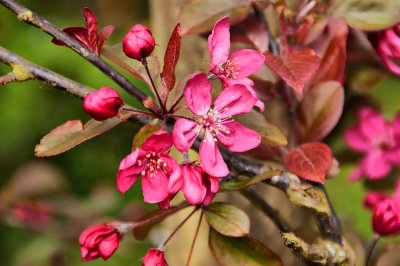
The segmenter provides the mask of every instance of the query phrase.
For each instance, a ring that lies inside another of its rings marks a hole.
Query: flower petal
[[[253,88],[254,87],[254,83],[251,79],[247,78],[237,79],[229,79],[225,77],[220,77],[220,79],[224,88],[231,87],[236,84],[241,84],[245,86],[246,86],[246,88],[252,95],[257,101],[256,100],[255,106],[259,108],[260,112],[264,112],[264,103],[261,101],[260,101],[256,92]]]
[[[370,143],[368,139],[363,135],[359,128],[355,127],[357,128],[349,128],[345,131],[343,136],[348,146],[357,151],[362,152],[367,152],[372,148]]]
[[[193,144],[198,135],[200,130],[200,126],[196,123],[192,121],[185,119],[178,119],[175,123],[172,134],[173,140],[173,142],[175,146],[178,151],[183,152],[187,151]]]
[[[359,127],[363,135],[366,136],[369,140],[374,141],[383,137],[387,136],[390,129],[388,124],[380,113],[376,111],[371,108],[362,108],[358,114],[359,118]]]
[[[173,143],[172,137],[170,133],[166,131],[162,130],[160,130],[154,133],[144,141],[142,145],[142,149],[150,152],[161,153],[166,151],[172,147]]]
[[[201,204],[206,194],[206,188],[202,181],[202,171],[200,167],[195,165],[186,165],[182,166],[183,186],[182,190],[185,197],[190,204],[195,205]]]
[[[231,87],[229,87],[223,90],[222,91],[217,98],[214,103],[214,109],[220,111],[221,117],[223,118],[234,115],[247,113],[251,111],[255,104],[256,100],[245,86],[240,84],[236,84]]]
[[[246,127],[237,121],[232,122],[224,124],[230,132],[229,134],[217,135],[218,140],[229,150],[233,152],[244,152],[252,149],[258,146],[261,142],[261,137],[257,132]]]
[[[162,201],[167,198],[169,194],[168,191],[168,179],[166,175],[162,170],[158,170],[154,176],[149,176],[151,175],[147,172],[146,171],[146,175],[142,177],[142,187],[144,199],[145,202],[152,203],[157,203]]]
[[[183,184],[183,180],[181,168],[182,167],[178,166],[176,168],[171,175],[169,179],[168,186],[168,192],[172,194],[174,194],[176,193],[182,188]]]
[[[217,177],[223,177],[229,174],[229,171],[227,166],[223,159],[221,154],[216,144],[213,140],[211,136],[206,136],[206,138],[201,142],[199,150],[200,160],[201,165],[206,172],[211,175]]]
[[[237,60],[239,66],[239,70],[237,75],[236,76],[237,79],[240,79],[248,77],[250,75],[255,73],[259,71],[264,64],[265,60],[265,56],[261,53],[255,50],[249,49],[242,49],[234,52],[232,54],[229,58],[229,60]]]
[[[206,74],[202,73],[197,73],[192,76],[187,82],[184,89],[184,96],[186,100],[187,105],[192,112],[197,115],[204,115],[210,108],[212,100],[211,92],[212,88],[211,84],[207,78]]]
[[[208,38],[208,47],[211,55],[210,72],[217,66],[227,61],[229,56],[230,48],[230,31],[229,33],[230,26],[230,22],[229,17],[224,17],[217,21],[212,31],[212,32]]]
[[[118,172],[116,180],[117,184],[117,188],[120,193],[125,193],[136,181],[139,175],[139,173],[145,168],[142,166],[138,166],[136,165],[138,156],[140,152],[140,149],[136,149],[135,151],[127,156],[121,161]]]
[[[115,252],[119,245],[119,239],[120,235],[116,232],[117,233],[112,234],[104,239],[99,243],[98,248],[100,254],[103,259],[106,260],[111,257],[111,255]]]
[[[382,153],[379,149],[375,151],[369,152],[366,157],[362,160],[361,164],[363,165],[365,172],[365,174],[369,179],[374,180],[380,179],[384,177],[389,173],[391,169],[391,165],[388,162],[388,161],[383,158]]]

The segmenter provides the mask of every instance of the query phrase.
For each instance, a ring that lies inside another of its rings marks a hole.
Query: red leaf
[[[311,80],[310,84],[317,84],[323,81],[333,80],[340,81],[343,77],[344,70],[345,66],[346,54],[346,44],[348,32],[348,28],[345,22],[338,20],[333,20],[329,22],[328,27],[331,36],[321,36],[322,42],[324,38],[325,39],[330,39],[327,47],[323,55],[320,66],[318,70]]]
[[[163,97],[166,97],[167,93],[172,90],[174,86],[176,81],[175,74],[175,69],[179,59],[181,42],[181,27],[179,22],[174,29],[172,33],[165,53],[163,70],[161,74],[163,87]]]
[[[291,87],[293,88],[299,98],[303,94],[304,86],[309,79],[313,76],[314,72],[318,69],[320,62],[319,58],[312,49],[307,48],[292,53],[286,56],[283,56],[280,58],[268,52],[268,51],[264,53],[265,57],[266,57],[265,64],[280,77]]]
[[[114,30],[114,26],[113,25],[109,25],[105,27],[100,31],[98,38],[98,50],[100,51],[105,42],[110,36]]]
[[[323,82],[314,87],[307,93],[297,109],[296,125],[298,132],[298,139],[302,142],[309,142],[321,140],[323,138],[335,127],[342,113],[344,101],[344,90],[341,84],[336,81],[326,81],[328,82]]]
[[[99,52],[97,44],[97,32],[98,28],[97,21],[95,14],[88,8],[84,8],[84,16],[86,24],[87,34],[88,34],[89,46],[97,55]]]
[[[333,162],[333,157],[331,149],[325,144],[317,142],[312,143],[307,143],[303,144],[289,152],[284,158],[284,162],[289,171],[290,171],[297,175],[301,178],[323,184],[325,179],[326,174],[328,173],[332,166]]]
[[[80,27],[69,27],[64,29],[63,30],[63,31],[72,37],[79,41],[86,46],[90,45],[89,44],[89,42],[87,38],[87,32],[86,28]],[[51,40],[54,44],[64,46],[66,45],[61,41],[57,40],[58,39],[54,38]]]
[[[231,36],[231,42],[237,42],[252,45],[260,51],[263,52],[268,51],[269,39],[268,33],[265,28],[261,23],[260,20],[255,17],[255,15],[249,15],[245,20],[232,26],[230,30]]]

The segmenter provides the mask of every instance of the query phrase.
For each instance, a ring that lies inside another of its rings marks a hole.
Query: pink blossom
[[[374,45],[376,50],[382,61],[389,71],[397,75],[400,75],[400,67],[397,62],[400,60],[400,23],[395,26],[386,30],[379,32],[377,37],[376,37]]]
[[[391,199],[398,203],[400,206],[400,181],[398,181],[396,185],[396,190],[393,196],[393,197],[383,193],[375,191],[369,192],[367,194],[364,198],[364,206],[367,208],[372,209],[379,203],[387,199]]]
[[[164,252],[160,250],[156,249],[150,249],[146,254],[143,259],[142,266],[168,266],[168,264],[164,257]]]
[[[155,41],[151,33],[148,28],[140,24],[136,24],[138,25],[133,26],[130,30],[125,36],[123,40],[123,51],[127,56],[140,61],[150,55],[154,49],[155,45]]]
[[[257,101],[255,105],[262,111],[264,110],[264,103],[259,100],[257,95],[253,88],[255,83],[247,77],[255,73],[264,65],[265,58],[263,54],[255,50],[245,49],[238,50],[234,52],[229,56],[230,50],[230,22],[229,17],[224,17],[217,21],[208,39],[208,46],[211,56],[211,61],[209,71],[218,77],[221,81],[224,88],[229,87],[235,84],[244,84],[251,94]]]
[[[393,166],[400,166],[400,116],[397,117],[393,123],[386,121],[381,114],[370,108],[364,108],[358,114],[359,120],[358,124],[353,128],[347,129],[344,134],[344,139],[351,148],[357,151],[366,154],[356,169],[350,176],[351,180],[356,180],[365,175],[369,179],[380,179],[389,174]]]
[[[102,225],[91,226],[84,230],[80,236],[79,241],[80,246],[81,244],[81,257],[83,261],[89,261],[101,257],[106,261],[115,252],[119,245],[119,242],[122,236],[119,232],[114,226],[106,224],[100,224]]]
[[[191,119],[178,119],[175,124],[173,131],[173,140],[176,148],[182,152],[187,151],[192,145],[199,134],[201,129],[205,129],[205,135],[199,149],[200,161],[202,168],[210,175],[216,177],[221,177],[226,176],[229,172],[228,168],[222,157],[216,142],[219,142],[232,152],[243,152],[257,147],[261,141],[260,135],[256,132],[243,126],[241,123],[234,121],[233,116],[250,112],[255,104],[256,100],[246,88],[244,85],[236,84],[223,90],[219,95],[212,106],[211,85],[204,73],[200,73],[192,76],[187,83],[184,89],[184,94],[188,107],[196,116]]]
[[[205,172],[204,172],[203,168],[193,163],[185,163],[181,164],[180,169],[181,167],[180,175],[174,175],[174,177],[170,179],[169,185],[169,189],[170,193],[177,193],[181,189],[186,199],[190,204],[195,205],[202,204],[205,206],[209,204],[218,190],[219,188],[219,182],[217,177],[211,176]]]
[[[120,107],[123,105],[123,101],[117,91],[112,88],[108,87],[103,87],[98,90],[86,95],[84,100],[83,106],[86,113],[87,113],[96,120],[101,121],[113,117],[117,115]]]
[[[173,144],[171,135],[167,132],[163,130],[159,130],[153,134],[143,142],[142,146],[124,158],[120,164],[117,176],[117,188],[121,193],[125,193],[136,181],[141,174],[142,176],[142,188],[145,202],[152,203],[158,203],[163,201],[169,196],[168,187],[169,177],[175,172],[179,174],[178,170],[179,168],[177,162],[167,153]]]

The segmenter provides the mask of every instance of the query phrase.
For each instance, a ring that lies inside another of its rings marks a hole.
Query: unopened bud
[[[133,26],[130,30],[125,36],[123,40],[123,50],[125,54],[129,57],[140,61],[150,55],[154,49],[155,45],[155,41],[150,31],[144,26],[140,24],[136,24],[138,25]]]
[[[115,116],[118,114],[119,108],[123,105],[123,101],[117,91],[109,87],[103,87],[87,95],[86,96],[83,104],[85,112],[92,116],[95,120],[102,121]]]

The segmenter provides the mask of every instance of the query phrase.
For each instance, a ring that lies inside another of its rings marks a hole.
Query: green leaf
[[[222,234],[228,236],[237,237],[244,236],[248,234],[250,229],[250,221],[246,213],[240,209],[233,205],[222,203],[213,203],[204,209],[206,219],[209,225]]]
[[[231,19],[231,23],[237,22],[245,18],[251,9],[250,8],[250,4],[254,1],[250,0],[221,0],[217,1],[213,0],[186,0],[184,3],[180,12],[178,21],[180,21],[183,35],[200,33],[211,30],[215,22],[223,16],[229,16]]]
[[[263,115],[255,111],[251,111],[250,113],[238,116],[237,120],[244,124],[245,126],[254,130],[258,132],[261,136],[262,144],[270,146],[287,146],[287,138],[279,128],[273,125],[264,118]]]
[[[381,30],[393,26],[399,22],[400,22],[400,1],[396,0],[340,0],[331,9],[332,15],[344,18],[349,25],[357,29],[370,31],[375,30]]]
[[[41,139],[40,143],[35,148],[35,155],[39,157],[46,157],[60,154],[72,148],[85,141],[101,134],[120,124],[122,120],[116,117],[115,117],[102,121],[97,121],[93,119],[89,120],[84,126],[80,120],[71,120],[59,126],[51,131]],[[126,119],[133,115],[130,113],[120,112],[122,113],[120,115]]]
[[[249,237],[234,238],[225,236],[210,228],[209,239],[209,246],[213,254],[219,265],[224,266],[267,266],[276,266],[283,265],[279,257],[259,241]]]
[[[159,127],[155,125],[144,125],[135,136],[133,140],[132,149],[133,151],[137,148],[141,146],[144,141],[151,135],[155,132],[161,129]]]
[[[278,170],[271,170],[262,173],[254,177],[245,179],[246,180],[234,180],[222,181],[220,184],[220,189],[227,191],[243,189],[257,183],[262,181],[273,177],[274,176],[280,175],[282,171]]]
[[[112,46],[108,45],[103,45],[101,52],[102,55],[116,65],[120,67],[126,71],[134,77],[146,83],[150,87],[152,86],[145,69],[143,65],[140,61],[132,59],[126,56],[123,52],[121,44],[117,44]],[[155,56],[150,55],[146,58],[147,60],[148,66],[153,79],[154,80],[159,76],[160,70],[160,64],[158,60]]]

